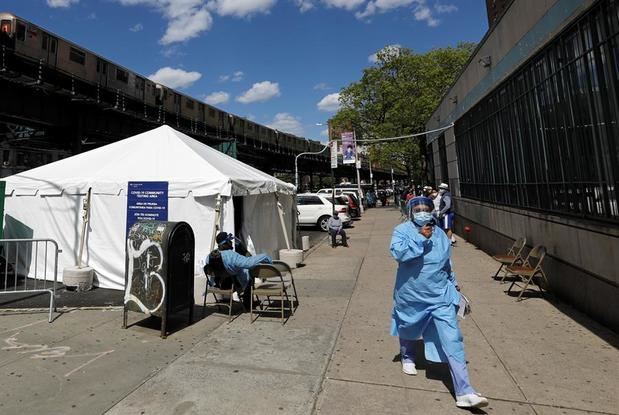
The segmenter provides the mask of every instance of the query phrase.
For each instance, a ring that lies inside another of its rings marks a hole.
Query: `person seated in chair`
[[[341,236],[342,244],[344,247],[348,247],[347,238],[346,233],[343,228],[343,223],[337,212],[333,212],[333,216],[328,220],[328,230],[331,236],[332,243],[332,247],[335,248],[336,246],[336,236],[339,235]]]
[[[250,307],[251,295],[249,269],[261,263],[272,263],[272,258],[265,254],[260,254],[253,256],[244,256],[234,251],[233,246],[234,236],[225,232],[221,232],[216,235],[216,240],[218,248],[206,256],[204,263],[212,267],[216,275],[215,285],[220,284],[219,288],[229,288],[233,285],[237,293],[242,296],[243,305],[247,311]],[[219,265],[223,265],[224,272],[232,278],[231,282],[217,275]]]

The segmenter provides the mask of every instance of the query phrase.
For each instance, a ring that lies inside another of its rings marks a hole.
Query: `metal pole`
[[[335,185],[334,170],[335,169],[331,168],[331,172],[332,188],[332,214],[336,213],[335,212]]]
[[[363,201],[361,189],[360,178],[360,171],[359,166],[361,163],[361,159],[360,154],[358,146],[357,148],[356,133],[353,129],[353,139],[355,147],[357,160],[356,160],[355,164],[357,183],[357,187],[359,199],[359,208],[361,215],[364,212]]]

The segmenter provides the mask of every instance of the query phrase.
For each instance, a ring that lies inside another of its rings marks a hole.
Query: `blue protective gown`
[[[396,227],[393,233],[390,248],[391,253],[398,263],[394,293],[394,303],[391,326],[391,334],[407,340],[424,339],[426,360],[437,362],[447,362],[451,359],[465,363],[463,340],[458,324],[456,313],[460,298],[450,260],[451,244],[445,233],[436,227],[431,238],[427,239],[419,233],[419,229],[410,220]]]
[[[265,254],[260,254],[248,257],[239,254],[232,249],[220,251],[224,267],[229,274],[235,276],[237,281],[241,287],[240,291],[244,290],[250,280],[249,269],[261,263],[272,263],[272,258]],[[209,256],[207,255],[205,259],[205,264],[208,264]]]

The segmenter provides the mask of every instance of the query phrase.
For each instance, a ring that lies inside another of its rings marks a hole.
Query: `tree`
[[[396,49],[387,47],[378,53],[376,64],[364,70],[362,78],[346,87],[340,93],[341,109],[330,121],[332,131],[355,130],[358,139],[373,139],[414,134],[425,130],[425,124],[468,60],[475,46],[471,43],[461,43],[456,46],[432,50],[424,54],[417,54],[408,49]],[[393,167],[407,172],[408,178],[418,183],[426,180],[425,149],[425,136],[417,139],[407,139],[370,145],[370,155],[373,161],[379,162],[383,167]]]

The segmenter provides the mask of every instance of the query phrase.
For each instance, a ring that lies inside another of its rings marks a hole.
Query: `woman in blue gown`
[[[390,247],[391,254],[398,263],[394,293],[394,303],[391,325],[391,335],[399,337],[403,373],[416,376],[415,358],[413,348],[413,342],[418,339],[423,339],[426,359],[430,361],[448,363],[456,395],[456,406],[461,407],[483,407],[488,405],[487,399],[477,394],[470,384],[464,351],[463,340],[457,320],[457,308],[460,302],[459,288],[456,281],[450,258],[451,244],[445,233],[438,228],[435,232],[433,212],[434,206],[433,201],[426,197],[415,197],[409,203],[410,221],[401,224],[394,229]]]

